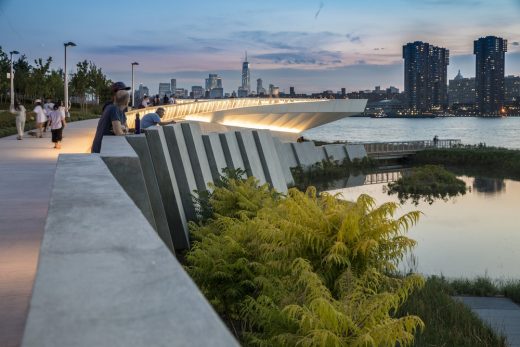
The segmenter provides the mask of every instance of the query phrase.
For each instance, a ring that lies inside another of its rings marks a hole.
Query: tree
[[[47,89],[49,94],[48,95],[60,100],[64,100],[64,80],[63,69],[57,70],[51,70],[47,77],[46,82]]]
[[[88,75],[89,83],[91,87],[97,104],[99,104],[101,100],[109,99],[111,93],[110,89],[111,81],[103,74],[102,69],[97,67],[93,62],[89,62],[89,68]]]
[[[79,98],[81,108],[85,107],[86,103],[86,95],[89,88],[89,76],[88,78],[89,63],[85,60],[76,64],[76,68],[77,66],[76,73],[72,74],[69,86],[73,95]]]
[[[35,95],[40,96],[46,98],[52,98],[51,91],[49,87],[48,80],[48,75],[50,71],[50,66],[52,62],[52,57],[48,57],[45,63],[42,58],[34,60],[35,64],[30,71],[29,80],[27,87],[27,91],[29,95]]]
[[[3,99],[8,97],[7,96],[10,91],[10,81],[7,77],[7,73],[11,72],[10,71],[10,63],[8,55],[3,51],[1,45],[0,47],[0,99],[1,97],[0,102],[3,102]]]
[[[15,74],[14,84],[15,94],[21,99],[34,98],[35,95],[29,95],[28,92],[30,82],[30,78],[32,67],[27,60],[26,56],[23,54],[13,63],[13,67]]]

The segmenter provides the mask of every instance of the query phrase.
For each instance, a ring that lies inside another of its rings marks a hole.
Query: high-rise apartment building
[[[447,92],[447,66],[449,63],[449,52],[447,49],[434,46],[424,42],[417,41],[403,46],[403,57],[405,61],[405,66],[404,81],[407,106],[411,110],[419,112],[430,111],[435,108],[446,108],[448,103]]]
[[[505,101],[507,102],[511,102],[520,101],[520,76],[514,76],[510,75],[510,76],[505,77]]]
[[[204,88],[201,86],[192,86],[192,96],[195,100],[196,99],[204,98],[205,94]]]
[[[159,83],[159,97],[162,98],[166,95],[169,96],[172,94],[171,88],[171,84],[169,83]]]
[[[505,83],[504,79],[505,65],[505,53],[507,50],[507,40],[493,36],[488,36],[474,41],[474,53],[476,57],[476,105],[480,114],[495,114],[500,112],[503,106],[505,97]]]
[[[279,87],[275,86],[272,84],[270,84],[269,87],[269,95],[273,97],[279,97]]]
[[[476,94],[475,87],[475,78],[464,78],[461,74],[459,69],[459,71],[455,78],[449,81],[448,93],[449,105],[452,106],[453,104],[466,105],[475,103],[475,98]]]
[[[210,91],[215,88],[223,88],[222,85],[222,80],[219,76],[218,78],[218,74],[209,74],[209,76],[205,81],[205,89],[208,91]]]
[[[266,93],[266,91],[264,87],[263,86],[263,82],[261,78],[258,78],[257,81],[257,95],[265,95]]]
[[[145,95],[149,96],[149,88],[143,85],[144,84],[139,84],[139,85],[138,89],[134,92],[134,97],[136,101],[136,105],[143,99]]]

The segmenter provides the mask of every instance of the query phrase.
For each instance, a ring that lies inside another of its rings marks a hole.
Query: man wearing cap
[[[160,108],[157,108],[155,114],[154,112],[144,115],[142,119],[141,120],[141,129],[145,129],[152,126],[157,125],[164,125],[176,123],[173,120],[165,122],[160,122],[163,117],[165,113],[165,109],[161,107],[159,107]]]
[[[111,87],[112,95],[113,99],[111,104],[109,104],[104,108],[103,113],[99,121],[92,146],[92,153],[100,153],[103,136],[107,136],[114,135],[118,136],[125,135],[126,117],[124,111],[127,108],[130,97],[128,92],[131,88],[126,86],[123,82],[115,82]]]

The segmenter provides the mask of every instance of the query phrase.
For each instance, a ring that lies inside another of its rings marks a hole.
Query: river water
[[[520,202],[520,181],[461,176],[470,190],[465,194],[445,201],[437,200],[430,204],[421,200],[417,206],[408,201],[402,205],[397,214],[399,216],[411,210],[420,210],[423,214],[418,224],[412,228],[407,235],[418,242],[413,254],[417,263],[403,261],[402,269],[413,269],[426,275],[444,275],[448,277],[459,277],[472,278],[478,276],[487,276],[493,279],[520,279],[520,223],[517,215]],[[375,198],[378,205],[388,201],[399,202],[395,195],[390,196],[382,190],[387,183],[369,184],[354,186],[363,182],[376,181],[373,177],[362,175],[345,180],[353,183],[351,187],[331,190],[330,193],[340,193],[344,199],[355,200],[361,194],[367,194]],[[394,173],[391,177],[395,178],[399,175]]]
[[[463,144],[473,144],[486,143],[486,145],[520,149],[520,117],[496,118],[462,117],[447,117],[415,119],[378,118],[358,117],[349,117],[309,130],[302,134],[307,138],[326,141],[371,142],[394,141],[429,140],[436,135],[442,139],[461,139]]]

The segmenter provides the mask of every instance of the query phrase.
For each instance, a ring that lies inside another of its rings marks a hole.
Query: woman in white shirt
[[[48,125],[51,129],[52,137],[52,141],[55,145],[54,148],[59,149],[61,148],[62,135],[63,129],[66,125],[65,116],[64,112],[59,110],[59,105],[55,104],[52,111],[49,116]]]
[[[35,101],[35,105],[36,105],[33,111],[36,115],[37,135],[40,138],[44,137],[43,136],[43,130],[44,126],[46,129],[47,117],[44,110],[42,106],[42,103],[40,99],[36,99]]]
[[[25,125],[26,117],[26,110],[24,106],[20,104],[18,100],[14,100],[14,105],[10,107],[10,112],[16,116],[17,139],[18,140],[22,140],[23,138]]]

